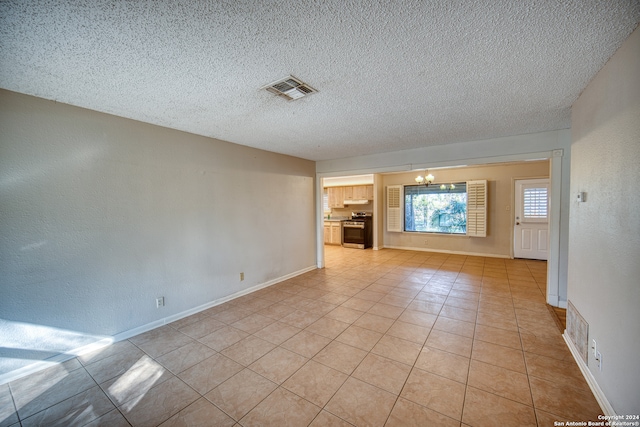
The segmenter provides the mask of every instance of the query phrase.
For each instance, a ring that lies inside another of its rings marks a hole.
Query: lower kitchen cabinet
[[[324,244],[331,244],[342,245],[342,223],[339,221],[324,221]]]

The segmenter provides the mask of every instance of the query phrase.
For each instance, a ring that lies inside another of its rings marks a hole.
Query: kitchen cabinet
[[[366,199],[369,200],[373,200],[374,198],[373,185],[368,185],[366,186],[365,187]]]
[[[343,187],[343,195],[345,201],[352,200],[373,200],[373,185],[360,185],[356,186],[347,186]]]
[[[341,221],[324,221],[324,244],[331,244],[342,245],[342,225]]]
[[[329,208],[344,208],[344,187],[327,187],[328,195],[328,200]]]

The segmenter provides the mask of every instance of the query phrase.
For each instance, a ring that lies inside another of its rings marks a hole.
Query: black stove
[[[365,249],[372,246],[372,229],[372,214],[365,212],[352,213],[351,219],[343,221],[343,247],[352,248]]]

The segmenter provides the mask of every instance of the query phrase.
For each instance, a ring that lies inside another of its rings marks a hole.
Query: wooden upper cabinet
[[[367,198],[366,186],[354,186],[353,189],[353,199],[356,200],[366,200]]]
[[[366,199],[369,200],[373,200],[374,198],[373,185],[367,185],[366,187],[365,185],[366,191]]]
[[[358,185],[356,186],[332,187],[327,187],[329,203],[329,208],[344,208],[344,201],[355,200],[373,200],[373,185]]]
[[[345,186],[347,187],[343,187],[344,191],[344,200],[353,200],[357,198],[354,195],[354,188],[356,188],[357,187],[349,186]]]
[[[344,191],[343,187],[328,187],[327,192],[328,190],[328,200],[330,208],[344,208]]]

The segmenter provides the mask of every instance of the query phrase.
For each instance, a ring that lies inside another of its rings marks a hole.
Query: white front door
[[[549,184],[549,179],[533,179],[529,180],[515,180],[515,211],[514,234],[514,257],[532,259],[547,260],[548,254],[548,244]]]

